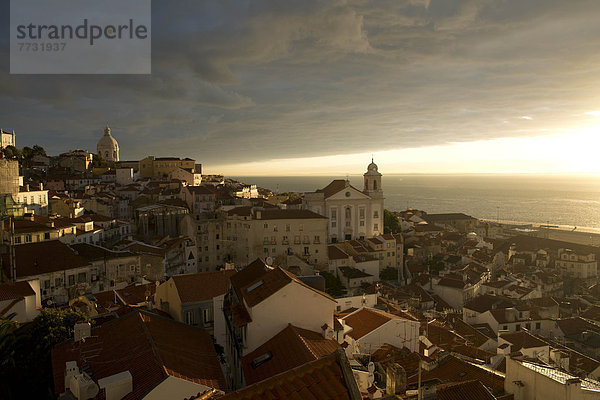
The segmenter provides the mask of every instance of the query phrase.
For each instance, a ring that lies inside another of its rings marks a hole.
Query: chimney
[[[403,367],[397,364],[390,364],[386,371],[386,395],[391,396],[398,394],[404,393],[406,389],[406,385],[407,381],[406,373]]]
[[[81,322],[74,325],[74,342],[78,342],[87,338],[91,336],[91,324],[88,322]]]
[[[106,400],[120,400],[128,394],[132,392],[133,388],[132,381],[132,376],[129,371],[125,371],[120,373],[107,377],[98,380],[98,384],[101,389],[105,389],[105,396]]]

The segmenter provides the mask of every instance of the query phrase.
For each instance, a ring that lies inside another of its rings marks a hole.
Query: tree
[[[36,145],[33,146],[32,151],[34,156],[37,155],[41,155],[46,156],[46,152],[44,148],[43,147],[36,144]]]
[[[319,272],[325,279],[326,292],[332,296],[341,296],[345,294],[346,290],[343,285],[340,279],[335,275],[331,273],[326,271]]]
[[[51,351],[53,347],[71,337],[74,325],[78,322],[86,320],[87,317],[83,314],[69,310],[53,309],[45,309],[32,321],[14,330],[14,368],[0,368],[0,398],[5,399],[37,398],[35,399],[55,398],[53,391],[53,379],[51,361]]]
[[[11,145],[9,145],[2,149],[2,152],[5,158],[10,159],[15,159],[13,158],[20,159],[22,156],[21,151],[17,148]]]
[[[399,218],[394,214],[390,211],[386,209],[384,209],[384,233],[388,234],[391,233],[399,233],[401,232],[401,228]]]
[[[398,280],[398,270],[392,267],[388,267],[380,271],[379,278],[381,280]]]
[[[92,166],[95,167],[100,167],[104,165],[104,160],[100,153],[96,154],[94,154],[93,157]]]
[[[14,367],[15,339],[15,331],[17,328],[17,323],[12,319],[16,316],[16,312],[8,315],[0,317],[0,370],[4,370],[7,368]]]

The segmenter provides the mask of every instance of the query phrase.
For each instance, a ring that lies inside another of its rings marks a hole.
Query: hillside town
[[[40,146],[19,148],[16,132],[1,130],[0,211],[2,218],[0,261],[0,355],[1,398],[120,399],[416,399],[588,400],[600,398],[600,286],[597,278],[600,248],[576,241],[556,240],[547,231],[479,219],[459,212],[438,214],[416,209],[388,210],[385,206],[385,179],[374,159],[366,167],[361,188],[343,178],[310,192],[283,193],[219,175],[204,174],[200,161],[171,154],[149,155],[139,160],[121,160],[117,134],[106,125],[94,150],[75,149],[52,157]]]

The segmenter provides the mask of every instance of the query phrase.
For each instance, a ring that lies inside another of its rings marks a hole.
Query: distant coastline
[[[555,174],[549,175],[517,174],[429,175],[421,174],[389,175],[383,174],[383,186],[386,208],[397,211],[413,208],[432,213],[462,212],[479,219],[510,221],[518,224],[551,225],[563,226],[567,229],[575,227],[579,230],[593,233],[600,232],[600,177],[596,175],[575,175]],[[257,177],[247,176],[232,178],[280,192],[301,192],[312,191],[325,186],[333,179],[346,179],[346,176],[302,176],[280,177]],[[348,175],[351,184],[362,190],[363,178],[359,175]]]

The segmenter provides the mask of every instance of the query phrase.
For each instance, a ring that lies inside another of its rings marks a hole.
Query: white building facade
[[[381,182],[382,176],[376,164],[372,161],[364,175],[364,186],[362,191],[355,188],[346,180],[334,180],[327,186],[314,192],[305,193],[303,207],[316,213],[328,217],[329,221],[329,242],[333,243],[345,240],[370,238],[384,233],[384,228],[384,200]]]

